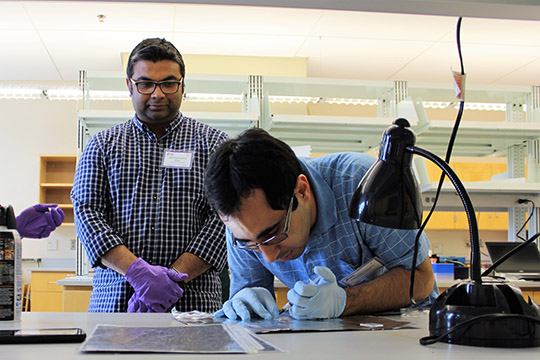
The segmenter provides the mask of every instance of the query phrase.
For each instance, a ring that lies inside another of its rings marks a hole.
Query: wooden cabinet
[[[465,212],[455,212],[435,211],[429,221],[427,227],[428,230],[468,230],[468,220]],[[502,230],[506,231],[508,228],[508,213],[504,212],[476,212],[478,226],[480,230]],[[424,211],[424,220],[426,217],[429,211]]]
[[[30,295],[31,303],[31,311],[42,312],[59,312],[63,311],[63,299],[62,286],[55,284],[58,280],[66,278],[67,275],[75,276],[75,271],[34,270],[31,274],[31,291]]]
[[[77,159],[75,155],[42,155],[40,158],[40,182],[39,203],[54,203],[58,204],[65,214],[65,219],[63,225],[71,225],[74,223],[73,208],[70,198],[70,192],[72,188]]]
[[[287,297],[287,293],[290,289],[284,286],[280,286],[282,287],[275,287],[275,291],[276,301],[278,308],[281,309],[288,301]]]
[[[529,296],[533,299],[538,303],[540,303],[540,290],[533,291],[529,290],[523,290],[522,288],[522,292],[525,299],[526,300],[528,301],[528,298]]]
[[[83,286],[63,285],[63,306],[62,311],[67,312],[87,312],[89,304],[91,294],[92,290],[92,286]]]
[[[506,172],[507,164],[495,163],[485,163],[451,162],[450,164],[462,181],[484,181],[488,180],[494,175],[499,173]],[[426,229],[431,230],[469,230],[467,217],[464,211],[452,212],[454,211],[435,211],[429,221]],[[476,211],[478,226],[480,230],[502,230],[506,231],[508,228],[508,212],[482,212]],[[431,181],[439,181],[441,170],[435,165],[426,161],[426,168]],[[424,208],[424,219],[428,212],[429,208]],[[445,181],[449,181],[447,177]]]

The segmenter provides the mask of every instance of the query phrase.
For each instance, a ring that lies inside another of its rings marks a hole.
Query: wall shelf
[[[428,119],[424,103],[436,101],[455,102],[455,92],[451,85],[380,81],[360,81],[356,80],[223,75],[193,75],[186,76],[186,93],[235,95],[239,103],[239,112],[184,112],[189,116],[222,130],[234,137],[243,130],[256,126],[260,127],[292,146],[310,145],[312,153],[322,153],[348,151],[366,152],[378,148],[384,131],[397,117],[407,118],[417,135],[417,145],[443,157],[454,125],[454,120]],[[520,87],[471,87],[467,92],[467,101],[479,103],[498,103],[507,104],[511,110],[507,111],[507,121],[461,121],[452,155],[480,157],[496,154],[507,156],[509,149],[518,147],[524,149],[537,145],[540,138],[540,123],[533,118],[540,116],[531,104],[531,90]],[[506,183],[482,182],[465,183],[477,211],[509,212],[509,226],[520,222],[510,213],[515,209],[526,210],[517,204],[517,199],[527,197],[540,204],[540,183],[526,182],[522,184],[510,181]],[[356,116],[329,116],[313,114],[284,114],[272,109],[271,97],[304,97],[313,102],[324,102],[330,99],[363,99],[376,106],[377,116],[366,117]],[[79,105],[78,115],[79,127],[79,152],[83,149],[89,138],[98,131],[116,125],[133,117],[134,110],[107,110],[96,108],[87,95]],[[79,87],[86,90],[126,90],[124,73],[87,73]],[[461,203],[450,184],[444,184],[437,210],[444,212],[463,210]],[[423,192],[425,209],[429,209],[436,185],[432,185]],[[509,115],[510,111],[520,110],[522,120],[524,104],[528,109],[526,122],[516,121]],[[78,275],[85,275],[84,271],[80,272],[78,264]],[[536,227],[534,219],[531,223],[532,229]]]
[[[66,226],[73,225],[74,220],[73,211],[73,206],[70,197],[70,192],[72,188],[77,158],[76,155],[42,155],[40,158],[40,180],[39,203],[53,203],[58,204],[65,214],[65,219],[62,226]]]
[[[524,208],[531,207],[527,204],[519,205],[517,200],[526,198],[535,202],[535,204],[540,204],[540,183],[509,181],[495,181],[463,182],[476,211],[497,212],[505,212],[511,207],[519,207]],[[440,197],[437,206],[437,211],[463,211],[463,206],[459,197],[451,183],[445,182],[442,187]],[[433,182],[431,187],[426,189],[422,192],[424,208],[428,209],[431,207],[438,184],[437,182]]]

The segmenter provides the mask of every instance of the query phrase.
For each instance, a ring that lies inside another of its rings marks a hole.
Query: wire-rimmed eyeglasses
[[[251,250],[258,250],[261,245],[269,246],[276,245],[288,238],[288,234],[290,225],[290,220],[294,202],[295,196],[293,192],[288,208],[284,226],[283,231],[259,243],[251,240],[245,241],[239,240],[233,237],[234,246],[240,249]]]
[[[152,94],[155,90],[158,85],[164,94],[172,94],[176,93],[179,89],[180,85],[183,83],[183,79],[181,80],[172,80],[158,81],[160,82],[146,80],[136,81],[130,78],[130,80],[135,86],[140,94],[147,95]]]

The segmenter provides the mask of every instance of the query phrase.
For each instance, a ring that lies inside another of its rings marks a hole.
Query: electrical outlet
[[[47,250],[57,250],[58,244],[58,243],[57,239],[55,239],[49,238],[47,241]]]
[[[70,242],[70,250],[76,250],[76,239],[71,239]]]
[[[434,244],[433,248],[433,252],[436,254],[441,254],[443,251],[443,245],[439,244]]]

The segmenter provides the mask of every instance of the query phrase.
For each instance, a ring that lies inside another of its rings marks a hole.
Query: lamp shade
[[[416,137],[410,126],[409,122],[405,119],[399,118],[384,132],[378,159],[361,180],[354,194],[349,207],[349,217],[365,223],[379,226],[400,229],[416,229],[421,226],[422,216],[422,204],[420,191],[412,169],[412,153],[405,151],[406,147],[415,145]]]

